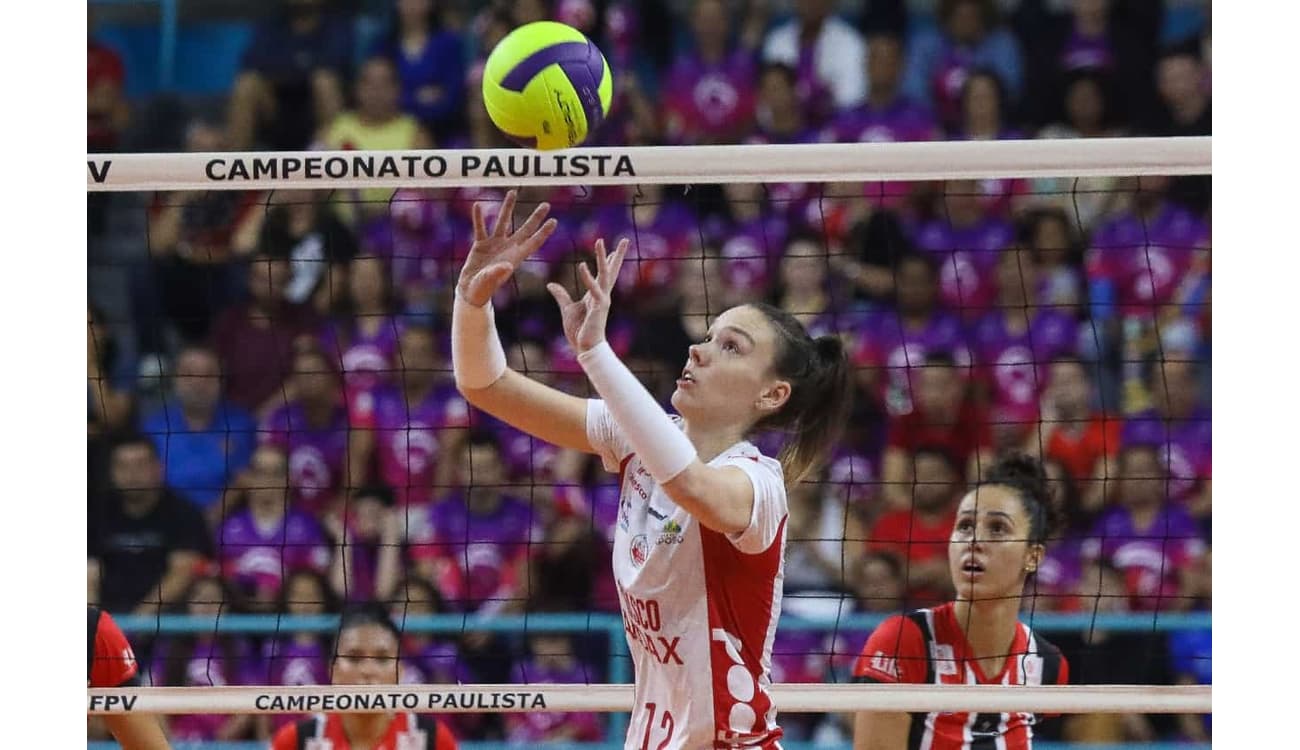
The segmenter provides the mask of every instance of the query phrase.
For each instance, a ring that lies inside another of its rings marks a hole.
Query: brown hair
[[[829,335],[813,338],[793,315],[768,303],[752,303],[752,307],[763,313],[777,333],[777,347],[772,368],[776,375],[790,382],[792,393],[781,409],[759,421],[755,426],[756,430],[776,429],[793,436],[782,449],[779,459],[788,485],[796,484],[809,476],[820,466],[843,432],[851,406],[851,370],[843,344],[837,336]]]

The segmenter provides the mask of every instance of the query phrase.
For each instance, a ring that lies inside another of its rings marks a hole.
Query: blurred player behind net
[[[470,403],[536,437],[563,447],[600,455],[607,470],[621,473],[621,497],[614,542],[613,565],[635,668],[634,704],[625,748],[774,748],[781,736],[770,696],[770,646],[780,612],[787,513],[786,488],[814,471],[838,436],[848,411],[849,371],[840,340],[828,335],[813,340],[793,316],[765,304],[743,305],[726,310],[713,321],[703,341],[692,346],[671,401],[680,416],[669,417],[611,349],[604,336],[611,294],[629,245],[625,239],[607,256],[602,240],[595,245],[595,276],[584,263],[578,271],[586,292],[577,302],[559,285],[548,286],[561,310],[565,335],[601,399],[585,400],[554,390],[509,369],[494,326],[491,297],[525,259],[540,248],[557,226],[542,203],[516,232],[508,231],[516,195],[508,194],[492,233],[485,229],[481,205],[473,207],[475,239],[460,276],[453,313],[453,358],[457,385]],[[763,455],[746,437],[764,429],[783,429],[789,438],[779,460]]]

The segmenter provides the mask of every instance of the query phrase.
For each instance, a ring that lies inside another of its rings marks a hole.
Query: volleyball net
[[[579,149],[550,153],[517,150],[96,155],[87,162],[91,205],[89,351],[91,453],[89,599],[115,615],[135,646],[145,687],[89,690],[88,713],[166,713],[173,738],[210,744],[219,737],[257,743],[302,713],[392,710],[443,714],[467,748],[561,741],[620,747],[631,699],[631,660],[609,561],[620,488],[593,458],[560,451],[468,407],[452,385],[448,334],[453,285],[471,239],[470,206],[482,202],[491,222],[508,187],[520,190],[514,221],[547,200],[560,228],[494,301],[511,367],[575,395],[594,396],[564,339],[546,281],[579,290],[577,270],[597,237],[632,239],[607,331],[611,345],[665,405],[691,344],[725,308],[764,299],[796,315],[813,334],[839,334],[856,370],[850,428],[822,471],[791,491],[783,615],[772,649],[773,696],[792,746],[840,747],[850,740],[849,711],[1063,714],[1040,736],[1063,741],[1155,742],[1208,737],[1211,611],[1209,138],[1088,140]],[[1021,621],[1059,647],[1070,665],[1070,686],[848,685],[866,639],[887,616],[953,598],[947,541],[959,497],[1009,450],[1041,455],[1065,516],[1023,597]],[[400,684],[369,688],[331,684],[331,650],[340,610],[364,602],[380,602],[402,631]],[[774,455],[783,436],[761,434],[754,441]]]

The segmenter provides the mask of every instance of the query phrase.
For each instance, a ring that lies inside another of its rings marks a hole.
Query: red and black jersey
[[[408,713],[400,713],[395,715],[386,732],[372,750],[457,750],[456,739],[443,723],[431,716]],[[340,715],[334,714],[317,714],[293,724],[285,725],[275,735],[271,746],[271,750],[350,750],[350,744],[344,731]]]
[[[998,674],[986,675],[972,655],[965,633],[954,612],[952,602],[932,609],[922,609],[889,618],[867,639],[854,667],[854,682],[940,684],[1041,685],[1067,684],[1069,666],[1058,648],[1019,622],[1009,652]],[[987,714],[936,712],[912,714],[908,750],[1028,750],[1032,747],[1033,729],[1038,717],[1028,712]]]
[[[88,606],[88,688],[114,688],[139,684],[138,667],[132,648],[120,629],[107,612]]]

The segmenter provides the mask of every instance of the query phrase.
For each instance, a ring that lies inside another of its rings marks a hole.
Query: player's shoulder
[[[863,652],[888,645],[895,654],[907,652],[917,652],[924,653],[926,642],[933,639],[933,609],[916,609],[888,616],[875,629],[864,645]]]

